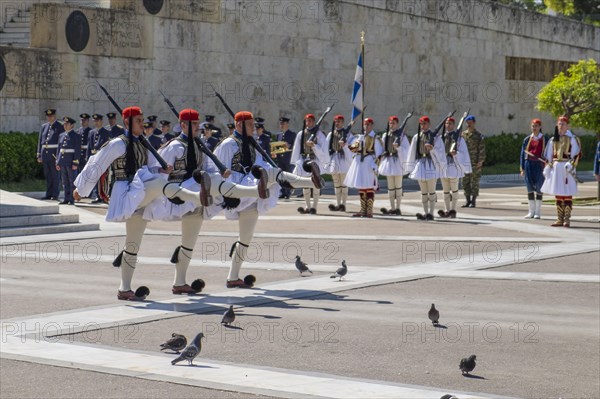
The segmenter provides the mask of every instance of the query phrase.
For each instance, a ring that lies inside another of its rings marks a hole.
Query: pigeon
[[[461,359],[459,366],[460,370],[461,370],[463,375],[466,374],[468,375],[475,367],[476,365],[475,359],[476,361],[476,355],[472,355],[468,357],[470,358],[465,358]]]
[[[440,399],[458,399],[457,397],[451,394],[447,394],[443,395]]]
[[[179,362],[185,360],[189,361],[189,365],[193,365],[193,361],[201,351],[201,340],[205,335],[202,333],[197,334],[192,343],[185,348],[177,358],[171,361],[171,364],[174,365]]]
[[[313,273],[308,267],[306,263],[301,260],[300,256],[297,255],[296,258],[295,265],[301,276],[303,272],[307,272],[307,271],[313,274]]]
[[[185,348],[187,344],[187,340],[185,336],[177,333],[172,333],[172,337],[164,343],[160,345],[161,350],[170,350],[175,352],[179,354],[181,350]]]
[[[428,314],[429,319],[431,320],[434,326],[437,326],[439,323],[439,319],[440,315],[438,310],[436,309],[434,304],[432,304]]]
[[[230,325],[235,319],[235,314],[233,310],[233,305],[230,305],[229,309],[223,314],[223,318],[222,319],[221,324]]]
[[[331,274],[330,278],[338,278],[339,276],[339,281],[341,281],[342,277],[344,277],[347,273],[347,268],[345,260],[343,260],[341,264],[342,266],[336,270],[336,271],[332,276]]]

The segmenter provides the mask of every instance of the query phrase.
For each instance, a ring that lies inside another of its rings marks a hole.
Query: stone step
[[[4,41],[19,41],[27,39],[28,41],[29,37],[29,32],[2,32],[4,33],[0,33],[0,39],[4,39]]]
[[[10,237],[32,235],[53,234],[90,231],[99,230],[99,224],[92,224],[70,223],[68,224],[42,226],[20,227],[4,228],[0,228],[0,237]]]
[[[31,216],[33,215],[24,216],[4,217],[0,220],[1,226],[0,228],[25,227],[33,227],[50,225],[79,223],[79,218],[77,214],[70,214],[66,215],[60,214],[50,214],[48,215],[39,215]]]
[[[28,15],[19,16],[15,15],[16,16],[13,16],[9,22],[10,23],[24,23],[29,24],[30,22],[30,16]]]
[[[42,215],[59,214],[59,207],[58,203],[48,204],[42,201],[35,201],[39,203],[34,206],[29,205],[9,204],[3,204],[0,207],[0,218],[10,217]]]
[[[2,33],[29,33],[29,25],[27,24],[21,24],[9,23],[3,28]]]

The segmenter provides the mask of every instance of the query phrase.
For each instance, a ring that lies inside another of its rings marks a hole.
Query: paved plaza
[[[151,294],[145,302],[131,303],[116,300],[120,271],[111,265],[124,240],[124,224],[104,223],[105,207],[83,203],[61,211],[78,213],[81,222],[100,223],[101,231],[3,238],[1,243],[0,308],[2,323],[0,394],[1,398],[167,398],[182,397],[205,398],[439,398],[446,393],[461,398],[600,398],[600,206],[574,206],[571,229],[549,227],[555,218],[554,205],[544,204],[541,221],[522,219],[527,210],[525,189],[519,180],[499,180],[484,178],[477,208],[458,209],[458,218],[418,222],[413,214],[422,210],[418,191],[407,189],[401,207],[404,216],[376,216],[372,219],[358,219],[326,209],[335,197],[324,194],[317,215],[299,215],[295,209],[305,203],[299,198],[285,201],[258,222],[255,239],[241,273],[257,276],[255,289],[225,289],[230,247],[236,240],[237,223],[220,217],[204,222],[188,274],[188,282],[201,277],[208,284],[200,296],[172,296],[173,265],[168,261],[180,238],[179,222],[151,222],[141,246],[134,284],[150,286]],[[192,337],[203,331],[202,350],[193,365],[169,363],[177,355],[161,352],[159,346],[175,332]],[[462,376],[458,366],[461,358],[476,354],[478,363],[471,376]],[[230,328],[220,325],[222,314],[232,303],[238,317]],[[579,197],[595,197],[597,185],[588,178],[579,188]],[[300,277],[293,264],[298,253],[314,273]],[[426,314],[433,302],[440,311],[440,326],[433,327]],[[329,277],[345,259],[349,274],[340,281]],[[385,190],[378,192],[374,209],[389,207]],[[348,212],[358,211],[358,197],[352,196]]]

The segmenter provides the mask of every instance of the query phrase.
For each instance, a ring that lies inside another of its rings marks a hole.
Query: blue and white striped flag
[[[359,57],[354,80],[354,84],[352,96],[352,105],[353,105],[351,121],[352,121],[362,113],[363,109],[363,53],[361,50]]]

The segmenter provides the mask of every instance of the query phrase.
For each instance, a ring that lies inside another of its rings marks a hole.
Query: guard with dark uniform
[[[479,194],[479,188],[482,171],[482,167],[486,156],[486,151],[484,137],[475,127],[476,119],[473,115],[469,115],[465,120],[467,124],[467,129],[462,132],[462,136],[466,142],[471,162],[472,172],[464,175],[463,180],[463,189],[467,202],[461,207],[476,207],[476,199]]]
[[[160,148],[164,142],[164,137],[161,130],[156,128],[156,122],[157,116],[152,115],[149,116],[144,124],[144,134],[148,139],[151,145],[156,149]]]
[[[170,127],[171,125],[170,121],[166,120],[162,120],[158,123],[160,124],[160,128],[164,138],[164,142],[167,142],[176,137],[174,134],[170,133]]]
[[[286,143],[288,151],[277,155],[276,159],[275,159],[280,169],[286,172],[293,172],[293,165],[291,165],[291,155],[297,133],[289,129],[289,125],[290,119],[286,117],[279,117],[279,132],[277,136],[277,141],[282,141]],[[291,189],[282,187],[281,192],[280,199],[289,199],[292,191]]]
[[[123,134],[125,132],[124,128],[117,124],[116,113],[112,112],[110,112],[106,114],[109,123],[105,128],[108,132],[109,130],[110,138],[110,139],[118,137]]]
[[[89,133],[86,163],[89,162],[89,159],[98,152],[103,145],[111,139],[111,132],[103,126],[103,115],[99,114],[93,114],[92,118],[94,125],[94,129]],[[99,203],[104,202],[99,195],[99,190],[101,182],[100,180],[90,194],[90,198],[92,198],[92,203]]]
[[[200,133],[203,137],[208,149],[213,152],[216,147],[221,141],[213,135],[217,133],[216,127],[211,124],[207,122],[203,122],[200,126]]]
[[[79,165],[81,150],[81,136],[74,129],[76,121],[68,116],[63,118],[65,132],[60,134],[56,156],[57,158],[55,167],[60,173],[64,191],[64,200],[59,204],[67,204],[74,205],[73,191],[75,190],[74,183]]]
[[[80,115],[81,127],[76,131],[80,135],[81,141],[81,153],[79,161],[79,166],[78,171],[81,171],[85,165],[86,161],[89,137],[89,134],[92,129],[89,125],[90,114],[84,113]]]
[[[213,135],[217,140],[221,140],[222,136],[222,132],[221,129],[216,126],[215,121],[215,116],[213,115],[207,115],[209,114],[205,115],[205,122],[213,126]]]
[[[41,199],[46,200],[51,199],[58,200],[60,189],[59,173],[56,169],[56,153],[58,146],[59,135],[64,131],[62,124],[56,120],[56,109],[48,109],[44,112],[48,121],[42,125],[39,136],[37,151],[37,162],[42,164],[46,183],[46,191],[45,196]]]
[[[268,154],[272,153],[271,152],[271,145],[270,147],[271,139],[271,133],[266,131],[264,125],[265,119],[261,117],[255,117],[255,126],[257,134],[257,141],[262,149]]]
[[[229,123],[228,122],[227,127],[229,131],[228,135],[224,138],[230,137],[233,133],[235,129],[235,124],[231,123]]]

